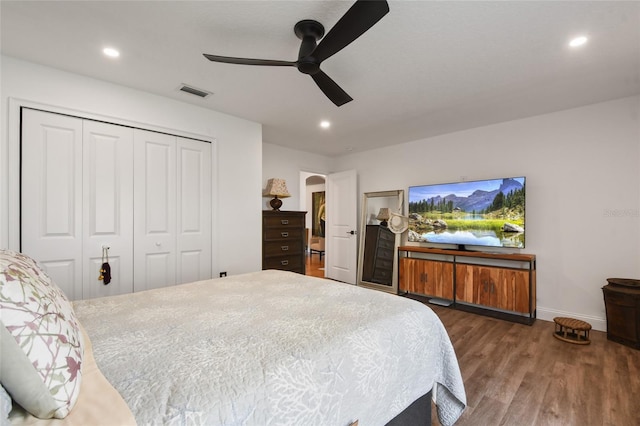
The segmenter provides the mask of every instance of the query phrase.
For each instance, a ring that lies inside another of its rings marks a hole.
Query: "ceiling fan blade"
[[[328,58],[341,50],[355,40],[374,25],[389,12],[389,7],[387,1],[381,0],[358,0],[333,27],[320,42],[311,55],[320,62]]]
[[[223,56],[214,55],[208,54],[202,54],[211,61],[225,63],[247,65],[277,66],[296,66],[296,62],[275,60],[261,59],[240,58]]]
[[[338,107],[353,100],[351,97],[326,74],[321,70],[316,73],[311,75],[311,76],[315,82],[325,95]]]

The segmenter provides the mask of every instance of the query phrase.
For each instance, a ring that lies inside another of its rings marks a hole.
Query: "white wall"
[[[564,111],[463,131],[337,158],[337,170],[357,169],[360,193],[391,189],[406,189],[413,185],[525,175],[527,179],[526,212],[527,239],[525,253],[537,254],[538,318],[550,320],[556,316],[565,315],[580,318],[591,323],[595,329],[606,330],[605,310],[601,288],[609,277],[640,278],[640,97],[636,96]]]
[[[217,162],[213,171],[218,186],[214,189],[218,202],[214,209],[214,266],[214,275],[221,271],[237,274],[261,269],[261,218],[260,214],[262,167],[262,130],[260,124],[163,97],[0,55],[1,76],[0,85],[1,113],[0,166],[0,246],[17,249],[18,209],[18,194],[13,190],[18,175],[16,162],[8,163],[16,157],[19,146],[18,117],[16,110],[10,110],[9,98],[24,100],[141,124],[141,128],[151,126],[204,136],[215,141]]]
[[[262,188],[264,189],[269,178],[282,178],[286,180],[287,186],[291,197],[283,200],[283,205],[280,210],[300,210],[301,195],[300,172],[309,172],[322,175],[325,175],[332,171],[334,164],[330,158],[325,156],[292,149],[268,143],[263,143],[262,184]],[[270,198],[264,198],[262,202],[262,210],[270,210],[269,202]]]

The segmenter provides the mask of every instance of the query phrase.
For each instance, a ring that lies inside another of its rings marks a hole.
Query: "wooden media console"
[[[413,246],[402,246],[398,248],[399,268],[399,294],[410,297],[434,299],[455,308],[531,325],[536,319],[536,256],[529,254],[493,253],[432,248]]]

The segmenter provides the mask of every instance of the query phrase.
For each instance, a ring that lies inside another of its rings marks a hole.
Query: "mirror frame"
[[[370,213],[368,207],[368,200],[373,198],[394,197],[398,198],[397,206],[388,206],[394,212],[404,215],[405,205],[405,190],[391,190],[389,191],[368,192],[364,193],[361,206],[361,216],[359,236],[360,237],[358,259],[357,284],[359,286],[384,291],[389,293],[398,294],[398,261],[397,250],[401,243],[402,235],[405,233],[395,235],[392,281],[392,286],[365,281],[362,280],[363,273],[366,230]]]

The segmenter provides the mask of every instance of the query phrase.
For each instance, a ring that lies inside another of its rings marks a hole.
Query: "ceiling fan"
[[[320,69],[321,63],[344,48],[368,30],[390,11],[387,1],[381,0],[357,0],[326,35],[323,25],[314,20],[302,20],[295,24],[294,32],[298,38],[302,40],[297,61],[289,61],[241,58],[204,54],[210,61],[234,64],[272,66],[294,66],[302,73],[310,75],[321,90],[335,105],[340,106],[353,100],[342,88]],[[315,43],[322,38],[318,44]]]

